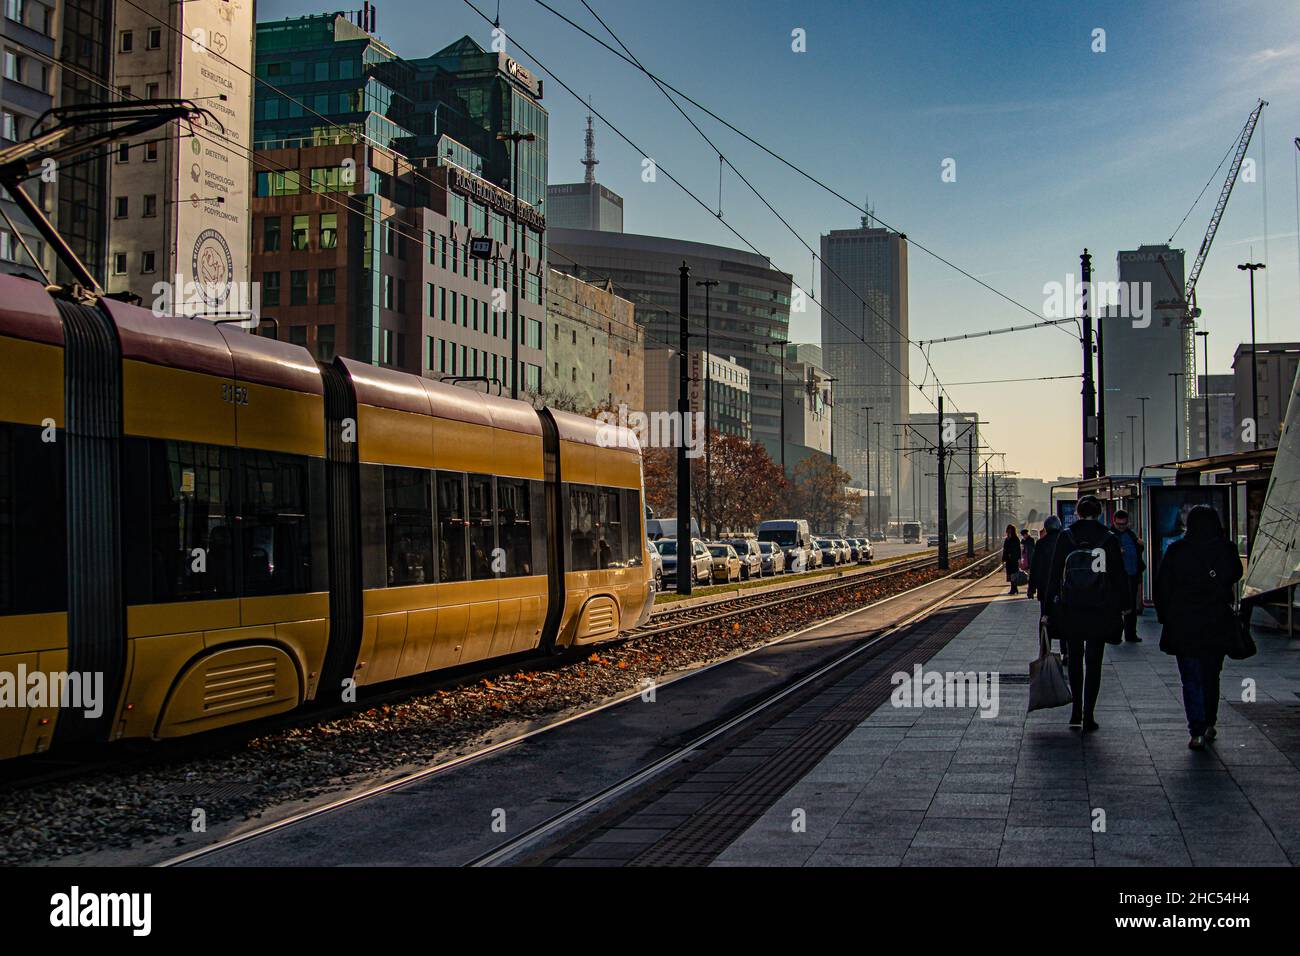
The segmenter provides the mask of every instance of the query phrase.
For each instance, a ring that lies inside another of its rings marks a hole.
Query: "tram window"
[[[237,593],[231,500],[232,454],[229,448],[178,441],[127,439],[123,445],[123,502],[122,515],[126,594],[128,604],[146,604],[235,597]]]
[[[243,569],[243,594],[250,596],[309,592],[312,588],[312,532],[309,509],[310,495],[308,464],[306,457],[272,452],[244,450],[241,454],[242,485],[241,550]]]
[[[476,580],[494,577],[492,566],[496,545],[493,498],[492,477],[485,475],[470,475],[468,480],[469,542],[471,577]]]
[[[626,563],[627,567],[636,567],[641,565],[642,561],[643,540],[641,496],[637,489],[623,489],[621,493],[623,497],[624,533]]]
[[[443,582],[467,580],[467,535],[464,482],[465,476],[460,473],[440,471],[436,473],[439,570],[438,581]]]
[[[0,615],[55,612],[66,609],[66,556],[63,441],[42,442],[40,427],[0,423]]]
[[[533,575],[543,575],[548,573],[548,520],[550,512],[546,500],[546,484],[542,481],[528,481],[531,499],[531,537],[532,541]]]
[[[499,547],[503,549],[506,563],[504,574],[508,576],[526,576],[535,574],[532,558],[533,538],[530,482],[524,479],[497,478]]]
[[[616,489],[603,488],[598,490],[599,502],[599,521],[597,539],[597,549],[598,567],[602,569],[625,567],[625,546],[622,529],[620,492]]]
[[[568,486],[569,502],[569,538],[571,553],[569,569],[575,571],[593,570],[597,568],[596,538],[597,518],[596,490],[592,486],[572,484]]]
[[[431,474],[423,469],[389,467],[384,467],[384,494],[385,538],[387,545],[387,565],[386,580],[388,587],[425,584],[434,582],[433,549],[433,521],[431,497]]]

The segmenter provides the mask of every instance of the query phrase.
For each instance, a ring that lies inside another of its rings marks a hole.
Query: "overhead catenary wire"
[[[1007,295],[923,244],[891,226],[871,211],[858,204],[721,116],[672,84],[647,70],[571,19],[542,0],[533,0],[540,6],[606,49],[607,51],[634,66],[678,96],[807,180],[845,203],[883,228],[907,236],[908,243],[1021,310],[1038,317],[1037,312]],[[485,16],[468,0],[464,0],[479,16]]]

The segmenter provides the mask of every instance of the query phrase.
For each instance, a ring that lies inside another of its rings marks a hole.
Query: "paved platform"
[[[1175,660],[1158,650],[1159,626],[1150,610],[1139,627],[1144,643],[1108,647],[1097,715],[1100,731],[1085,737],[1067,727],[1068,707],[1027,713],[1027,662],[1036,655],[1038,605],[1020,596],[998,596],[926,665],[926,670],[999,673],[997,715],[983,718],[977,707],[878,707],[714,861],[713,865],[866,866],[931,865],[1145,866],[1296,865],[1300,855],[1300,642],[1257,631],[1260,654],[1246,662],[1227,662],[1223,677],[1218,741],[1205,752],[1190,751]],[[1244,688],[1254,685],[1254,702],[1242,702]]]

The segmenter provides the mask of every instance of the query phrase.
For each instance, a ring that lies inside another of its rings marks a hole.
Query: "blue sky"
[[[976,2],[587,0],[646,66],[859,204],[867,195],[880,218],[1038,314],[1045,284],[1075,272],[1084,245],[1093,253],[1097,278],[1113,279],[1116,251],[1169,239],[1261,96],[1269,101],[1248,155],[1256,164],[1256,182],[1238,184],[1197,290],[1210,338],[1210,372],[1227,371],[1235,346],[1249,339],[1248,287],[1236,264],[1250,258],[1269,263],[1258,290],[1260,340],[1300,340],[1295,136],[1300,132],[1300,4],[1278,0],[1215,2],[986,3]],[[549,68],[711,207],[718,202],[718,157],[645,77],[530,0],[500,0],[500,19],[515,56],[546,79],[552,183],[580,180],[585,108],[546,75]],[[1079,471],[1077,380],[947,387],[960,409],[980,411],[989,441],[1023,475],[1050,477]],[[640,181],[642,155],[597,120],[598,179],[625,197],[626,230],[741,246],[726,228],[663,176],[651,185]],[[1032,316],[913,247],[910,251],[910,337],[915,340],[1032,322]],[[930,358],[943,383],[1076,372],[1078,343],[1060,330],[1046,329],[932,348]],[[857,225],[857,212],[687,107],[704,130],[814,249],[823,231]],[[402,56],[424,56],[467,32],[487,47],[492,29],[461,0],[380,0],[377,33]],[[805,289],[812,285],[812,258],[729,170],[721,187],[724,218]],[[1221,171],[1174,240],[1192,257],[1198,248],[1221,184]],[[320,0],[261,0],[257,12],[262,20],[324,11]],[[547,2],[602,37],[603,30],[579,0]],[[792,340],[817,341],[820,323],[815,307],[792,321]],[[806,31],[807,51],[791,51],[791,30]],[[956,182],[941,182],[941,163],[956,161]],[[1096,28],[1105,29],[1105,53],[1091,51]],[[472,0],[488,17],[496,15],[496,0]],[[922,361],[912,350],[913,381],[921,382]],[[913,390],[914,410],[930,406]]]

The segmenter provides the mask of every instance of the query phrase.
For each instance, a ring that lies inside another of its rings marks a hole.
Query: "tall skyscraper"
[[[835,379],[833,421],[834,457],[851,476],[854,487],[868,487],[867,462],[868,455],[867,420],[882,422],[881,433],[889,434],[895,424],[909,421],[908,284],[906,238],[887,229],[869,227],[866,216],[859,228],[834,230],[821,237],[821,331],[825,370]],[[893,445],[884,449],[885,493],[895,502]],[[908,488],[907,461],[903,461],[898,483]]]
[[[1169,303],[1181,296],[1184,280],[1184,252],[1165,245],[1144,245],[1133,251],[1120,251],[1117,256],[1118,280],[1126,288],[1130,307],[1128,311],[1096,301],[1099,290],[1093,290],[1094,308],[1102,333],[1102,379],[1098,384],[1098,395],[1104,403],[1107,472],[1115,475],[1129,471],[1133,457],[1126,438],[1121,449],[1120,433],[1132,414],[1137,431],[1136,468],[1143,467],[1142,430],[1145,424],[1145,464],[1153,465],[1174,461],[1176,432],[1178,455],[1186,458],[1190,434],[1187,395],[1190,387],[1183,377],[1185,339],[1192,331],[1181,326],[1181,310],[1170,305],[1156,309],[1156,303]],[[1131,306],[1135,293],[1152,306],[1147,317],[1136,316]],[[1172,275],[1173,284],[1160,263],[1160,257]]]

